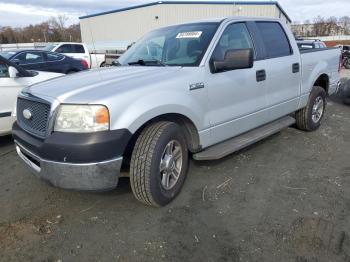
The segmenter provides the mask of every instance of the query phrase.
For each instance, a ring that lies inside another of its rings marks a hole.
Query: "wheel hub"
[[[315,99],[315,102],[312,109],[312,119],[314,123],[318,123],[321,119],[323,117],[324,109],[324,102],[322,97],[320,96]]]
[[[182,168],[182,150],[181,146],[179,142],[175,140],[173,140],[168,143],[165,148],[161,159],[160,165],[161,183],[164,189],[169,190],[173,188],[176,184],[179,178]]]

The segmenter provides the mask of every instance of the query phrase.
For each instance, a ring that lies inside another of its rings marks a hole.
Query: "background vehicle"
[[[312,49],[300,51],[288,26],[278,19],[235,17],[231,18],[190,23],[162,28],[149,33],[127,51],[118,61],[118,66],[79,74],[33,86],[23,91],[18,98],[17,107],[18,117],[13,129],[17,153],[36,175],[58,187],[69,189],[88,190],[108,190],[116,188],[121,171],[129,171],[131,187],[136,198],[147,205],[164,206],[179,194],[186,177],[190,152],[195,160],[202,161],[218,159],[230,154],[294,124],[301,130],[312,131],[318,129],[324,116],[326,105],[326,96],[336,92],[339,81],[340,49]],[[38,107],[43,109],[33,114],[47,124],[42,129],[25,119],[25,110],[33,110]]]
[[[66,74],[74,73],[88,69],[87,63],[83,60],[79,60],[60,54],[39,50],[16,50],[12,51],[6,51],[0,52],[0,55],[27,70],[36,70]]]
[[[90,54],[88,49],[86,45],[82,43],[64,42],[60,43],[56,43],[48,45],[44,50],[63,54],[77,59],[81,59],[86,61],[88,65],[89,68],[104,67],[106,63],[105,62],[105,54]]]
[[[321,48],[322,49],[327,48],[326,44],[323,42],[319,40],[297,40],[297,44],[300,50],[301,49],[317,49]]]
[[[15,119],[13,115],[17,96],[21,89],[30,85],[50,79],[61,76],[62,74],[44,72],[32,71],[28,71],[9,61],[0,56],[0,136],[8,134],[11,132],[12,125]]]
[[[343,65],[346,69],[350,69],[350,46],[346,45],[342,46],[338,46],[341,48],[342,52]]]

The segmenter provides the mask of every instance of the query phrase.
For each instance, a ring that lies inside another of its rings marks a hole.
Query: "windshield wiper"
[[[168,66],[160,60],[147,60],[139,59],[138,61],[130,62],[129,61],[128,65],[139,65],[146,66],[150,64],[152,64],[153,66],[153,64],[161,66]]]

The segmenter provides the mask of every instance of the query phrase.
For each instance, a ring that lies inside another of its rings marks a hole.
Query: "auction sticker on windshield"
[[[179,34],[175,37],[178,39],[185,38],[200,38],[201,34],[202,36],[202,31],[193,31],[191,32],[187,32],[177,33]]]

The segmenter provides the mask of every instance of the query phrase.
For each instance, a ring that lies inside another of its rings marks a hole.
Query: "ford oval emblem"
[[[24,111],[23,109],[23,115],[25,119],[30,120],[32,118],[32,114],[30,110],[29,109],[25,109]]]

